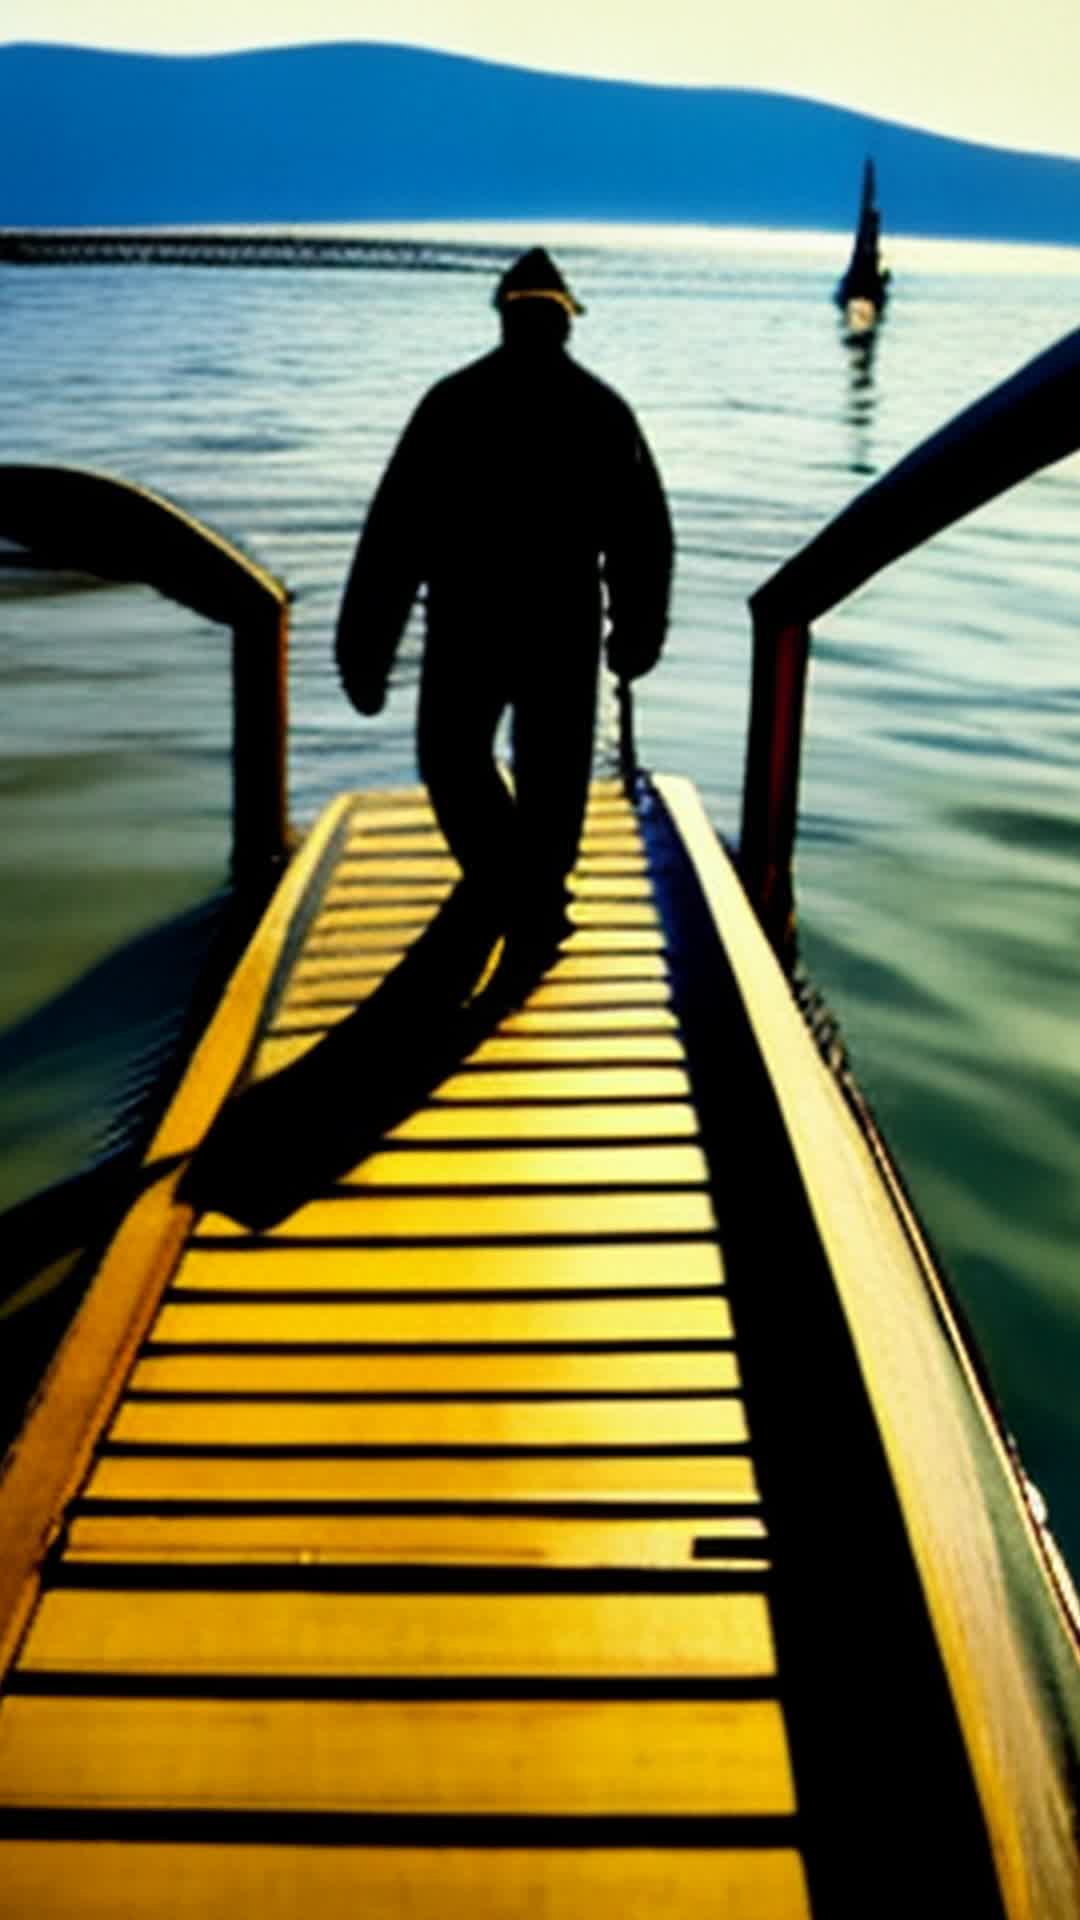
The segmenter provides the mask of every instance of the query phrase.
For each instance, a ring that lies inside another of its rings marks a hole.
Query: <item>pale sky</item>
[[[719,85],[769,89],[849,106],[885,118],[991,144],[1080,157],[1080,0],[800,0],[185,0],[181,7],[158,10],[150,0],[0,0],[0,42],[32,40],[161,52],[190,53],[329,40],[378,40],[432,47],[548,70],[686,85]]]

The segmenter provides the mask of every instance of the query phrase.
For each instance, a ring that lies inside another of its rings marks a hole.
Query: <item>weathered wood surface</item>
[[[827,1074],[699,803],[681,783],[658,783],[643,826],[614,785],[594,787],[575,886],[574,933],[523,1005],[478,1028],[451,997],[452,1049],[429,1011],[401,999],[397,963],[453,893],[455,874],[421,793],[352,795],[330,810],[287,880],[152,1146],[146,1189],[119,1233],[0,1487],[0,1875],[12,1912],[63,1917],[356,1911],[392,1916],[736,1913],[750,1920],[916,1911],[929,1884],[942,1909],[1013,1920],[1080,1915],[1064,1767],[1076,1667],[1024,1494],[886,1155]],[[408,1053],[414,1017],[438,1068],[387,1107],[386,1063]]]
[[[770,1559],[709,1182],[671,990],[666,946],[635,817],[616,788],[594,788],[576,883],[575,932],[524,1008],[512,1011],[367,1153],[278,1219],[256,1226],[217,1207],[189,1219],[181,1251],[78,1489],[0,1708],[0,1871],[28,1912],[226,1915],[240,1903],[290,1915],[315,1900],[328,1912],[528,1914],[733,1912],[773,1920],[810,1912],[769,1600]],[[246,1078],[260,1090],[349,1026],[457,878],[421,795],[365,796],[341,835],[320,904],[275,985]]]

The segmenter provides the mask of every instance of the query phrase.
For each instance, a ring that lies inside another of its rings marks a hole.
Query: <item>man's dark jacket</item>
[[[433,386],[414,412],[375,494],[354,558],[338,623],[337,656],[347,693],[360,710],[374,713],[381,705],[395,648],[421,582],[427,582],[428,648],[477,648],[495,663],[502,649],[550,654],[555,672],[565,651],[599,642],[602,574],[611,624],[607,649],[612,671],[631,678],[650,669],[660,652],[665,633],[673,554],[671,522],[655,465],[629,406],[552,342],[539,348],[508,343]]]

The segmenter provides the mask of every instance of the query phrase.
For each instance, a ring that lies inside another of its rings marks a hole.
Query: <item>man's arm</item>
[[[337,623],[335,650],[343,685],[352,704],[365,714],[376,714],[384,704],[387,682],[394,655],[424,572],[423,546],[424,412],[422,404],[407,427],[375,492],[354,554]]]
[[[660,655],[666,633],[674,555],[673,531],[663,487],[648,446],[635,423],[630,454],[615,485],[604,565],[611,627],[607,642],[608,665],[621,678],[636,678],[650,670]]]

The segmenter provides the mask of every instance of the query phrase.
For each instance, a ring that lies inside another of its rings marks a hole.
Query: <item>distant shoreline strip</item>
[[[0,262],[24,266],[121,264],[228,267],[394,268],[480,273],[503,267],[513,257],[511,247],[446,241],[353,237],[298,232],[216,231],[149,229],[0,230]]]

